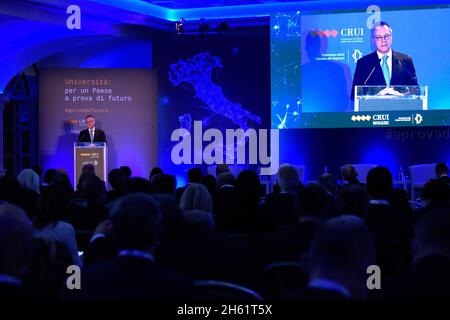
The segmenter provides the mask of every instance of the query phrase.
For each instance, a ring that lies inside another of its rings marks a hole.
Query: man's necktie
[[[390,73],[389,68],[387,63],[387,59],[389,58],[386,54],[382,59],[382,69],[386,84],[386,86],[390,86]]]
[[[89,130],[90,134],[90,140],[92,143],[94,139],[93,130],[92,129]]]

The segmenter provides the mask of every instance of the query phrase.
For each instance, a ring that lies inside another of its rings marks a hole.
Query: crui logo
[[[268,135],[267,129],[259,129],[258,131],[250,128],[245,131],[242,129],[226,129],[225,144],[221,130],[211,128],[203,132],[202,125],[202,121],[194,121],[193,140],[194,152],[192,153],[191,134],[187,129],[181,128],[172,131],[171,140],[179,142],[172,148],[171,157],[172,162],[177,165],[182,164],[192,164],[192,154],[194,159],[194,164],[200,164],[204,163],[208,165],[228,163],[226,164],[234,164],[236,159],[236,164],[258,164],[258,159],[261,166],[267,166],[261,168],[260,175],[273,175],[277,173],[279,165],[279,129],[270,129],[270,157],[268,154],[269,150]],[[203,142],[211,142],[206,146],[203,150]],[[246,155],[246,144],[249,150],[248,157]],[[246,158],[248,158],[248,163],[246,163]]]
[[[414,119],[416,123],[417,124],[418,124],[422,123],[423,119],[423,116],[420,114],[416,114],[415,118]]]
[[[81,10],[79,6],[77,5],[71,5],[67,7],[66,13],[71,15],[66,19],[66,25],[69,30],[80,29],[81,29]]]
[[[66,282],[66,286],[69,290],[73,290],[75,289],[80,290],[81,288],[81,270],[79,266],[75,265],[71,265],[67,267],[66,273],[71,275],[67,278]]]
[[[358,63],[357,62],[363,55],[363,53],[358,49],[354,49],[354,52],[352,56],[354,60],[354,63]]]

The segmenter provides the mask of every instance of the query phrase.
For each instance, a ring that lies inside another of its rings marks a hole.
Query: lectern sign
[[[87,164],[91,164],[94,166],[96,175],[102,180],[106,182],[106,176],[107,170],[106,166],[107,160],[107,148],[105,143],[74,143],[74,164],[75,166],[74,171],[75,175],[74,179],[75,183],[75,186],[78,185],[78,181],[81,174],[83,166]]]

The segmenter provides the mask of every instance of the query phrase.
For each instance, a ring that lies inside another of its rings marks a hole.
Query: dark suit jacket
[[[263,244],[263,260],[265,264],[284,261],[293,261],[298,262],[302,254],[306,253],[319,226],[319,224],[313,221],[302,221],[295,228],[290,229],[275,231],[269,233],[264,237]]]
[[[386,84],[378,56],[376,51],[370,54],[369,54],[358,60],[353,81],[353,87],[351,95],[352,101],[354,98],[354,94],[355,86],[369,85],[378,86],[386,86]],[[392,72],[390,85],[395,86],[418,86],[418,83],[415,69],[412,58],[405,54],[393,51],[392,52]],[[371,73],[374,67],[375,68],[372,74]]]
[[[119,250],[115,241],[112,236],[107,236],[103,237],[98,237],[89,243],[84,253],[84,266],[86,267],[97,263],[101,263],[106,261],[110,261],[117,257]]]
[[[285,193],[273,193],[268,196],[263,204],[259,208],[262,216],[266,219],[269,224],[271,229],[275,229],[276,225],[287,225],[296,226],[298,223],[298,217],[296,213],[296,196],[291,194]]]
[[[434,300],[439,299],[450,299],[450,272],[450,260],[442,256],[435,255],[422,258],[416,262],[411,272],[407,274],[400,275],[396,277],[388,278],[382,286],[382,290],[372,290],[380,292],[373,292],[372,298],[377,299],[399,299],[403,300],[420,299]]]
[[[72,290],[65,293],[69,298],[95,300],[174,300],[186,300],[193,299],[193,289],[191,280],[161,268],[150,261],[139,257],[123,256],[110,261],[93,265],[82,271],[81,282],[82,290]]]
[[[94,142],[107,142],[106,140],[106,136],[104,131],[100,129],[96,128],[95,127],[93,143]],[[89,130],[87,129],[85,129],[79,132],[78,142],[91,142],[90,139]]]
[[[205,233],[203,234],[196,234],[183,239],[162,241],[156,252],[156,259],[160,265],[175,272],[186,275],[193,279],[198,280],[211,279],[231,282],[246,286],[251,286],[254,282],[255,270],[259,270],[257,263],[257,259],[254,248],[250,244],[243,240],[224,236],[214,233]]]
[[[444,181],[442,182],[449,184],[450,186],[450,177],[448,176],[442,176],[438,178],[440,179],[438,180]]]
[[[377,258],[377,264],[383,271],[383,275],[393,275],[408,271],[410,265],[411,255],[409,241],[412,235],[412,228],[411,219],[403,212],[389,205],[370,204],[367,215],[365,220],[366,224],[371,230],[376,242]]]

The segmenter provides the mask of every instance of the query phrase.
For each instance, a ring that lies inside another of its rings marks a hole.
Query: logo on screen
[[[351,118],[351,119],[353,122],[358,121],[358,122],[363,121],[369,121],[371,120],[371,116],[369,115],[353,115]]]
[[[422,123],[423,119],[423,116],[420,114],[416,114],[415,118],[414,119],[416,123],[417,124],[418,124]]]
[[[311,32],[311,34],[313,37],[317,36],[321,37],[325,37],[324,36],[328,38],[331,36],[335,37],[336,38],[338,34],[338,31],[334,29],[335,30],[330,30],[326,29],[325,31],[321,30],[316,30]]]
[[[354,63],[358,63],[357,62],[361,57],[362,59],[363,54],[362,53],[359,49],[354,49],[354,54],[353,52],[352,56],[354,60]]]

